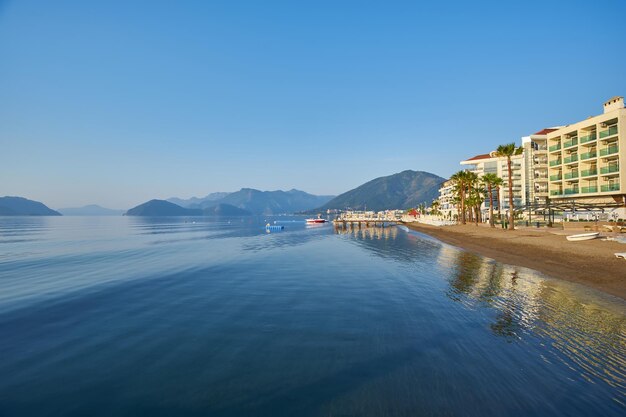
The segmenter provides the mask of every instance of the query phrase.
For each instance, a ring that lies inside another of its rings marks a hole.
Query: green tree
[[[495,153],[497,157],[507,157],[508,180],[509,200],[509,224],[508,228],[511,230],[514,230],[514,208],[513,201],[512,168],[512,164],[511,159],[513,156],[522,154],[524,148],[520,147],[516,147],[515,143],[509,143],[511,144],[499,145]]]
[[[452,175],[451,179],[454,184],[454,190],[460,201],[460,213],[459,213],[462,224],[466,224],[467,214],[467,198],[471,195],[469,195],[471,188],[475,186],[478,180],[478,175],[474,172],[462,170]]]
[[[493,208],[493,204],[494,200],[493,197],[493,193],[494,189],[498,189],[502,184],[503,180],[493,173],[487,173],[482,176],[481,181],[482,185],[487,188],[487,192],[489,197],[489,222],[491,227],[494,228],[495,226]]]

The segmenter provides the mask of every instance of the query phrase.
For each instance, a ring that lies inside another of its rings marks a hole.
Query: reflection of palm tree
[[[473,290],[475,285],[478,281],[479,275],[478,273],[482,264],[482,258],[468,252],[460,252],[455,262],[455,270],[452,281],[450,283],[452,291],[455,295],[451,298],[456,301],[459,301],[458,294],[470,294]]]
[[[487,173],[482,176],[481,181],[482,185],[487,187],[489,198],[489,222],[491,227],[494,228],[495,224],[493,216],[493,204],[494,200],[493,197],[493,193],[494,189],[496,189],[502,184],[503,180],[493,173]]]
[[[509,224],[508,228],[511,230],[514,230],[514,216],[513,193],[512,176],[511,157],[513,156],[522,154],[524,148],[520,147],[516,147],[514,142],[509,144],[500,145],[495,152],[496,157],[507,157],[508,180],[509,202]]]

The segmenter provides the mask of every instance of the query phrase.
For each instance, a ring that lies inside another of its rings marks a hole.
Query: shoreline
[[[471,224],[448,226],[433,226],[421,223],[403,223],[411,229],[428,235],[447,243],[473,253],[491,258],[499,262],[533,269],[551,277],[573,282],[587,286],[626,300],[626,260],[616,258],[613,253],[626,251],[626,244],[613,241],[604,241],[597,239],[587,241],[571,242],[565,239],[566,234],[575,234],[544,229],[522,228],[512,231]],[[609,236],[614,234],[603,234]]]

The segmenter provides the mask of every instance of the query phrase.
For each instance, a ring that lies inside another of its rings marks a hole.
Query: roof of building
[[[467,161],[479,160],[484,159],[488,159],[493,158],[489,155],[491,154],[482,154],[475,156],[466,160]]]
[[[542,130],[535,133],[532,135],[544,135],[552,132],[557,130],[559,129],[551,128],[544,128],[546,129],[542,129]]]

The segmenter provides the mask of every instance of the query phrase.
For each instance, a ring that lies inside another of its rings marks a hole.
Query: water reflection
[[[488,259],[443,245],[438,259],[441,266],[450,269],[448,295],[453,301],[463,303],[471,307],[486,306],[495,310],[489,327],[495,335],[505,338],[509,342],[531,343],[536,342],[543,346],[550,346],[555,349],[546,349],[544,360],[562,362],[578,373],[584,379],[593,383],[605,383],[616,389],[620,394],[613,399],[622,405],[626,403],[626,318],[622,303],[616,299],[614,303],[603,301],[601,307],[592,293],[586,292],[572,284],[546,278],[529,270],[500,264]]]

